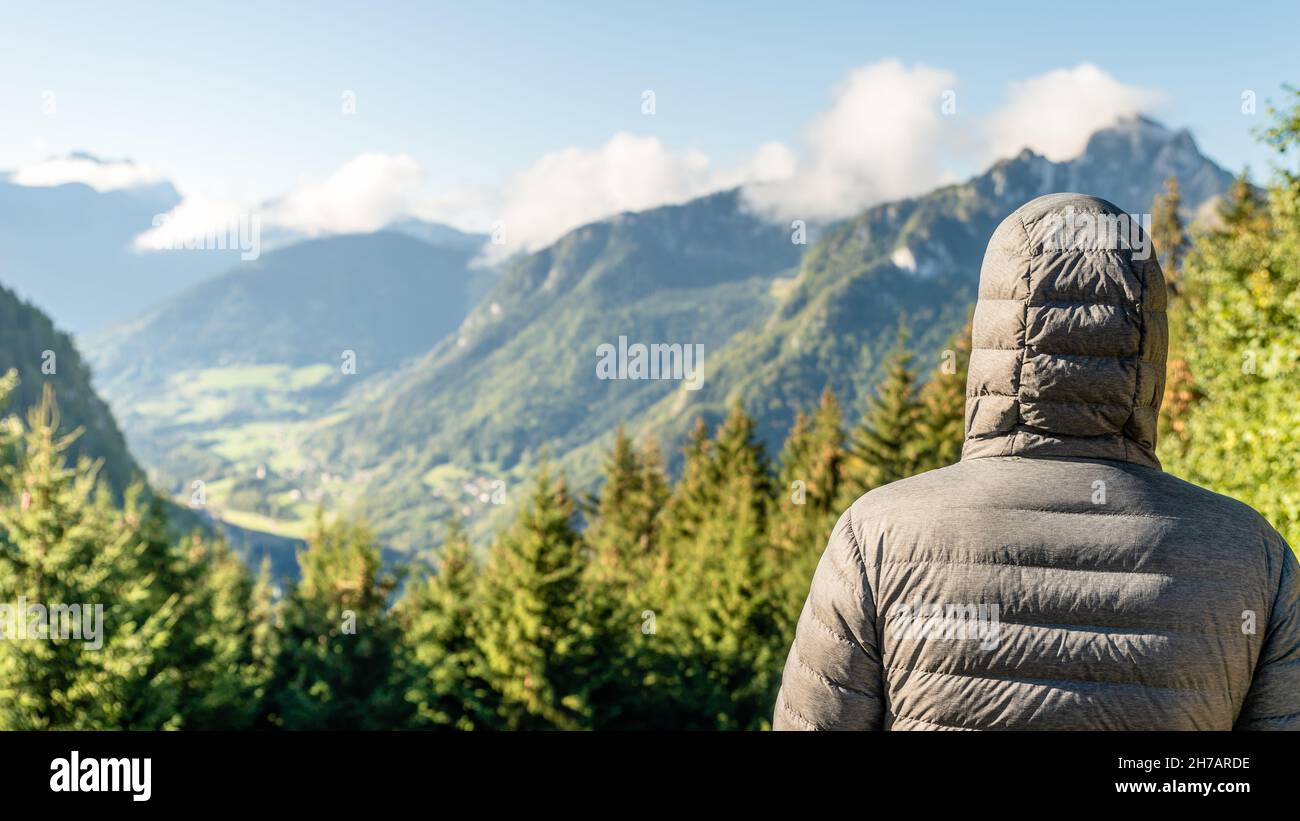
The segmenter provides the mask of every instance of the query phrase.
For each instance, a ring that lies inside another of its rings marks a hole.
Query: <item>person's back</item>
[[[1162,473],[1154,453],[1156,420],[1163,387],[1166,340],[1164,282],[1156,261],[1118,246],[1107,227],[1129,228],[1119,208],[1090,196],[1053,194],[1024,205],[997,228],[986,253],[974,323],[963,460],[956,465],[881,487],[863,496],[841,517],[816,572],[784,673],[774,715],[775,729],[1102,729],[1300,729],[1300,570],[1286,542],[1250,507]]]

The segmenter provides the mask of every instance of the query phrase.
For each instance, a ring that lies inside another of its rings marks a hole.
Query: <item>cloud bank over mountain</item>
[[[1144,112],[1163,102],[1163,96],[1156,91],[1123,84],[1096,66],[1084,63],[1072,69],[1057,69],[1010,86],[1007,102],[989,121],[986,127],[986,149],[990,159],[1009,156],[1027,147],[1053,161],[1063,161],[1078,156],[1084,149],[1088,138],[1093,132],[1121,118]]]
[[[83,152],[51,157],[32,165],[21,168],[11,174],[8,181],[14,184],[29,187],[51,187],[72,183],[82,183],[99,192],[127,189],[163,182],[163,178],[157,171],[129,160],[105,160]]]
[[[1007,86],[1002,104],[987,114],[967,114],[958,75],[941,68],[886,59],[851,70],[832,91],[826,107],[806,124],[796,145],[768,142],[733,164],[719,164],[701,149],[672,147],[656,135],[619,132],[597,147],[572,146],[549,151],[505,181],[461,190],[429,191],[427,169],[408,153],[363,152],[322,179],[307,181],[276,199],[259,204],[222,201],[182,188],[183,202],[142,229],[134,244],[141,251],[171,247],[255,215],[266,233],[297,237],[368,232],[409,216],[497,236],[498,243],[484,246],[485,261],[542,248],[574,228],[618,213],[680,203],[716,191],[743,186],[748,207],[770,219],[824,221],[846,217],[878,203],[923,193],[1027,148],[1058,162],[1080,154],[1089,135],[1121,117],[1141,113],[1163,102],[1158,92],[1122,82],[1095,65],[1085,63],[1040,74]],[[19,170],[9,178],[20,185],[53,185],[81,181],[100,190],[146,184],[161,179],[153,170],[125,162],[110,163],[76,154]]]
[[[893,59],[855,69],[836,90],[829,108],[808,125],[795,173],[778,183],[752,183],[746,191],[749,204],[760,212],[784,219],[828,220],[846,217],[878,203],[924,193],[940,184],[954,181],[953,167],[978,168],[1028,148],[1057,162],[1082,153],[1089,135],[1123,117],[1139,114],[1162,100],[1155,92],[1124,84],[1090,63],[1052,71],[1009,86],[1004,104],[986,117],[965,117],[955,75],[919,64],[910,68]]]

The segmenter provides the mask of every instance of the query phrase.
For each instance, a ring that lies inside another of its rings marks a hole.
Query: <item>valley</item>
[[[1019,203],[1064,187],[1097,193],[1141,215],[1171,174],[1181,181],[1185,218],[1191,222],[1229,186],[1232,176],[1199,153],[1188,134],[1136,117],[1096,133],[1078,158],[1055,163],[1026,150],[971,179],[913,198],[880,204],[839,222],[813,226],[811,245],[795,244],[785,226],[754,214],[741,188],[581,226],[543,249],[487,270],[474,261],[484,239],[413,219],[376,233],[294,241],[183,290],[127,322],[85,337],[97,380],[153,485],[186,504],[201,482],[204,515],[228,528],[297,540],[320,508],[366,517],[393,555],[423,555],[440,540],[440,523],[454,515],[480,543],[508,518],[520,487],[542,461],[550,462],[584,492],[595,488],[601,459],[620,424],[636,437],[654,436],[673,470],[685,435],[698,416],[714,425],[737,400],[755,416],[761,441],[773,453],[799,410],[811,408],[824,388],[836,390],[850,422],[856,418],[903,320],[922,371],[934,366],[968,316],[985,242],[994,225]],[[705,379],[601,379],[600,352],[620,339],[708,351]]]

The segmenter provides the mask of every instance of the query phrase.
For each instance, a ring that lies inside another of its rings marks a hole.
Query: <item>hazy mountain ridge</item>
[[[313,496],[313,486],[336,484],[313,455],[295,448],[293,432],[299,423],[315,424],[345,392],[427,350],[457,327],[468,309],[468,284],[475,275],[467,265],[478,247],[468,243],[442,248],[395,231],[311,239],[263,254],[258,260],[241,264],[170,299],[138,319],[92,338],[103,391],[117,411],[134,450],[150,468],[150,477],[161,490],[191,498],[195,482],[201,482],[207,511],[225,524],[297,537],[312,510],[327,495]]]
[[[0,281],[39,308],[72,333],[84,334],[126,319],[239,260],[239,251],[181,251],[139,252],[132,247],[136,237],[153,227],[155,218],[165,214],[181,202],[181,196],[169,182],[161,181],[101,192],[79,181],[47,186],[17,185],[9,174],[0,174],[0,246],[6,250],[0,260]],[[70,157],[99,162],[87,154]]]

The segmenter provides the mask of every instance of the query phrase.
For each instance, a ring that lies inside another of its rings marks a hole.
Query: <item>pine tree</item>
[[[960,460],[965,434],[965,417],[966,389],[971,348],[972,322],[968,321],[963,329],[954,336],[946,350],[942,352],[939,366],[920,391],[918,415],[915,438],[917,449],[915,472],[922,472],[951,465]]]
[[[812,416],[798,415],[782,451],[776,498],[772,513],[771,530],[772,561],[780,577],[780,592],[783,600],[778,609],[777,635],[787,642],[792,635],[815,568],[840,512],[844,474],[843,420],[838,401],[828,387],[822,395],[819,406]]]
[[[620,425],[612,449],[606,460],[603,482],[594,514],[584,536],[593,556],[587,573],[593,582],[610,586],[620,593],[639,582],[645,575],[645,563],[653,559],[658,518],[668,496],[667,482],[656,445],[650,440],[644,453],[638,451]]]
[[[220,539],[208,540],[195,533],[189,538],[184,557],[193,571],[192,583],[183,602],[181,624],[188,624],[191,631],[176,643],[182,654],[177,662],[184,675],[182,682],[185,701],[181,709],[185,729],[245,729],[253,726],[263,711],[262,701],[272,671],[270,661],[257,647],[258,637],[271,627],[262,621],[266,616],[257,603],[258,583],[238,556]]]
[[[883,379],[873,396],[869,397],[867,409],[851,437],[846,469],[848,480],[841,500],[846,506],[866,491],[912,475],[917,471],[918,459],[916,436],[921,409],[917,397],[916,375],[911,366],[912,354],[906,349],[906,333],[900,325],[897,346],[889,358]]]
[[[1258,232],[1267,230],[1269,225],[1269,216],[1267,212],[1267,203],[1259,196],[1247,170],[1236,177],[1219,207],[1218,214],[1222,225],[1220,230],[1228,232],[1235,230],[1241,232],[1251,231]]]
[[[264,726],[275,667],[282,644],[283,618],[279,587],[272,577],[269,557],[263,556],[249,596],[249,613],[251,624],[250,648],[253,680],[258,684],[253,694],[258,706],[257,726]]]
[[[83,459],[74,466],[66,465],[66,452],[79,433],[62,434],[53,391],[46,385],[41,403],[29,411],[26,429],[12,419],[5,421],[0,468],[0,602],[5,602],[0,628],[7,630],[7,639],[0,642],[0,727],[11,729],[66,729],[157,728],[179,726],[179,696],[173,677],[157,663],[174,622],[171,599],[153,593],[140,532],[113,511],[108,493],[96,491],[98,466]]]
[[[319,512],[306,549],[299,554],[300,577],[283,606],[283,629],[268,698],[269,723],[289,729],[381,729],[407,726],[415,710],[405,699],[408,688],[399,626],[388,612],[387,600],[398,584],[397,577],[382,570],[382,559],[365,524],[341,519],[328,523]]]
[[[680,660],[681,688],[699,726],[733,729],[762,727],[765,705],[773,697],[779,665],[773,650],[781,600],[776,570],[769,561],[767,511],[772,503],[772,485],[768,464],[753,421],[738,404],[720,427],[710,449],[701,448],[693,441],[694,459],[708,458],[708,464],[697,466],[703,475],[714,477],[714,485],[698,514],[690,538],[674,545],[669,611],[659,621],[659,632],[666,633]]]
[[[683,450],[684,461],[680,477],[673,487],[664,508],[660,525],[660,534],[668,548],[670,563],[673,546],[689,543],[695,538],[706,515],[712,509],[719,494],[719,485],[714,456],[714,449],[705,420],[699,416],[689,434],[687,443]]]
[[[417,673],[407,697],[417,706],[419,722],[430,727],[469,730],[493,727],[495,716],[494,704],[485,675],[485,662],[474,640],[475,621],[479,616],[479,570],[472,555],[470,544],[459,522],[453,519],[447,526],[437,563],[436,573],[426,573],[409,584],[396,610],[404,626],[405,639]]]
[[[649,729],[671,725],[676,708],[663,682],[672,677],[671,663],[656,635],[654,616],[667,590],[667,556],[660,533],[660,517],[670,492],[662,458],[654,439],[647,439],[643,449],[637,450],[620,426],[606,461],[604,482],[584,537],[592,556],[584,580],[584,598],[594,619],[597,657],[603,661],[592,680],[589,696],[594,729]]]
[[[553,480],[545,465],[539,471],[531,499],[510,528],[492,548],[484,578],[482,616],[475,621],[475,638],[485,660],[488,680],[499,699],[498,714],[504,729],[581,728],[590,724],[590,707],[587,696],[593,659],[594,616],[582,599],[581,581],[585,568],[584,547],[572,524],[575,506],[564,480]]]
[[[1178,212],[1181,205],[1178,180],[1172,175],[1166,181],[1165,192],[1156,196],[1153,206],[1152,237],[1157,254],[1157,258],[1162,270],[1170,293],[1176,295],[1180,289],[1179,280],[1186,244],[1185,232]]]

